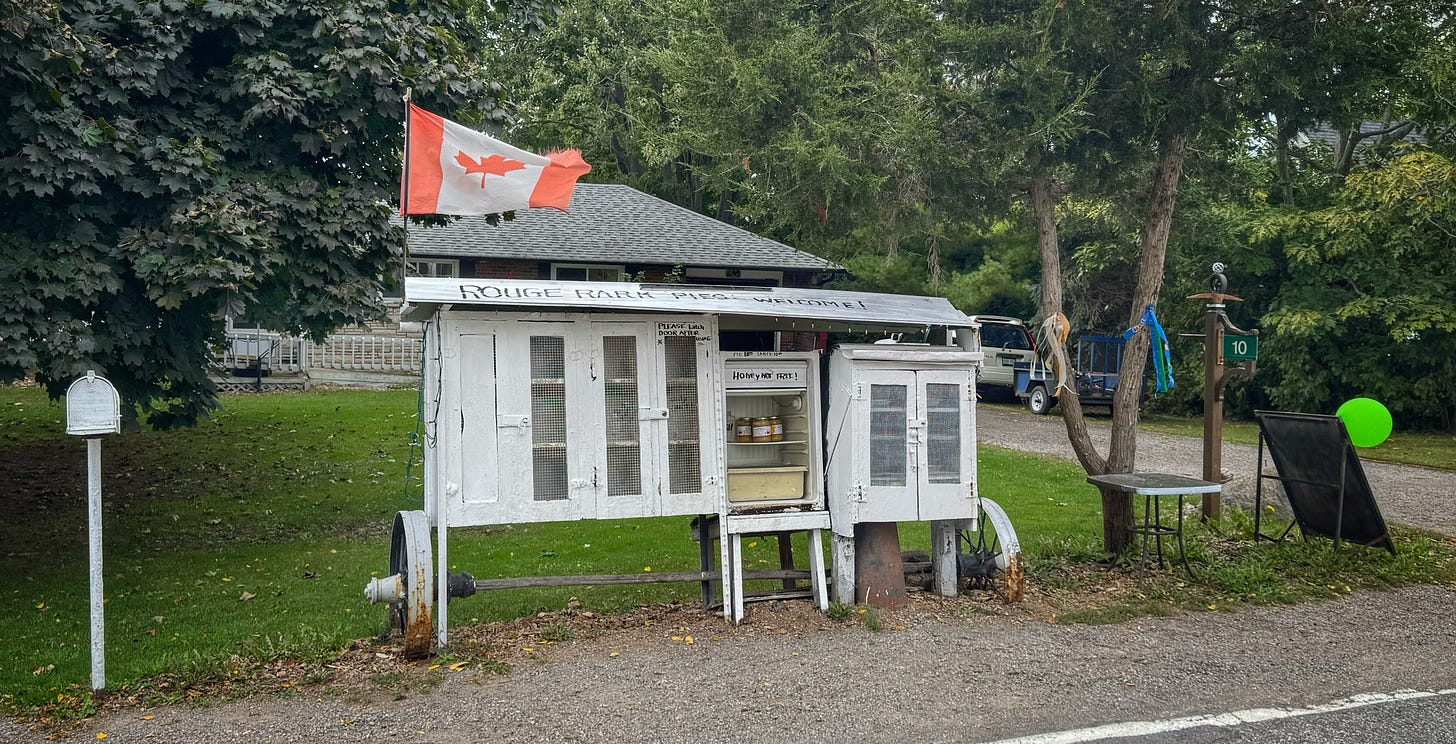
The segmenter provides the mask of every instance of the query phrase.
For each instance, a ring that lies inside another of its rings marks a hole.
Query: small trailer
[[[710,581],[720,582],[723,616],[736,622],[745,617],[745,580],[807,577],[810,597],[822,610],[828,607],[828,582],[820,532],[833,529],[836,587],[840,601],[853,601],[853,525],[871,521],[933,520],[939,535],[937,592],[955,593],[956,531],[970,535],[985,507],[977,494],[975,448],[975,370],[982,358],[979,349],[939,345],[846,345],[836,348],[824,379],[823,333],[929,332],[932,339],[974,324],[942,298],[785,288],[516,280],[408,278],[403,320],[422,323],[426,342],[422,382],[424,509],[395,514],[388,576],[369,581],[366,597],[391,606],[392,625],[403,633],[406,655],[424,654],[447,640],[447,602],[490,588],[656,581],[701,581],[707,604]],[[450,528],[587,519],[618,519],[673,515],[694,516],[701,560],[699,572],[481,580],[447,570]],[[750,571],[742,566],[742,536],[801,532],[808,534],[809,571]],[[797,339],[798,351],[736,351],[728,338]],[[1015,540],[1003,513],[995,511],[1001,565],[1015,558]]]
[[[1082,406],[1111,406],[1119,377],[1124,341],[1121,337],[1084,335],[1078,338],[1075,347],[1075,368],[1070,374]],[[1057,397],[1055,376],[1041,362],[1034,363],[1016,363],[1014,367],[1014,391],[1017,397],[1022,399],[1031,412],[1041,415],[1046,415],[1055,404]]]

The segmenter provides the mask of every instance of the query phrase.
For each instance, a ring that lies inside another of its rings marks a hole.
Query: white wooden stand
[[[742,537],[747,535],[806,532],[808,541],[810,582],[813,601],[821,610],[828,610],[828,581],[822,543],[822,531],[829,529],[829,517],[826,511],[813,512],[730,516],[720,517],[723,603],[724,617],[734,622],[741,622],[745,616],[745,600]]]

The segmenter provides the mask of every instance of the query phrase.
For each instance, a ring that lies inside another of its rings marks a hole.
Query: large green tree
[[[466,4],[356,0],[351,2],[10,0],[0,14],[0,209],[6,214],[0,242],[0,380],[32,375],[58,395],[68,380],[92,367],[105,375],[157,425],[190,422],[214,405],[214,387],[205,377],[225,312],[244,310],[274,329],[318,333],[372,315],[399,243],[387,220],[397,190],[405,89],[413,85],[416,99],[461,118],[503,116],[492,88],[472,73],[477,55],[465,41],[483,36]]]
[[[520,116],[522,141],[580,143],[600,178],[623,182],[695,210],[839,259],[864,251],[891,257],[902,251],[920,257],[923,277],[939,270],[938,256],[960,247],[946,215],[964,214],[980,199],[957,191],[943,127],[948,125],[931,94],[938,67],[923,39],[935,20],[925,3],[887,0],[839,5],[786,0],[667,0],[658,4],[615,0],[570,1],[542,34],[510,37],[497,59]]]
[[[1042,318],[1070,310],[1063,293],[1064,276],[1118,268],[1099,297],[1123,312],[1123,327],[1136,327],[1144,306],[1158,304],[1170,254],[1191,254],[1170,245],[1185,166],[1204,167],[1200,184],[1206,193],[1226,193],[1216,173],[1262,124],[1273,121],[1277,171],[1287,174],[1293,135],[1322,122],[1335,127],[1334,188],[1349,170],[1358,144],[1411,131],[1408,121],[1371,130],[1360,125],[1381,102],[1387,121],[1403,92],[1418,89],[1409,70],[1429,53],[1451,13],[1437,3],[1325,3],[1278,0],[1181,0],[1165,3],[1126,4],[1049,0],[1034,2],[949,2],[938,3],[949,32],[945,53],[953,69],[951,101],[978,125],[964,130],[967,146],[984,152],[1002,188],[1027,194],[1042,258],[1040,290]],[[1131,472],[1135,461],[1138,387],[1124,384],[1114,397],[1112,441],[1105,455],[1092,443],[1075,396],[1064,396],[1060,409],[1079,460],[1090,474]],[[1112,216],[1095,220],[1111,228],[1110,252],[1085,243],[1072,253],[1058,231],[1068,220],[1100,211]],[[1115,552],[1127,544],[1131,512],[1126,494],[1103,491],[1104,541]],[[1121,379],[1139,380],[1148,355],[1148,334],[1138,332],[1126,345]],[[1371,305],[1417,311],[1386,283],[1378,301],[1358,300],[1341,306],[1346,315]],[[1303,243],[1335,239],[1327,216],[1305,232]],[[1331,277],[1311,268],[1307,249],[1298,283],[1328,281]],[[1406,216],[1374,225],[1390,231]],[[1070,307],[1072,316],[1092,317],[1096,312]],[[1334,255],[1317,250],[1326,265]]]

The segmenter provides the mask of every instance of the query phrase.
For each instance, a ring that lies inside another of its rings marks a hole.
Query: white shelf
[[[726,394],[731,397],[734,396],[762,396],[785,395],[799,395],[806,392],[806,388],[744,388],[740,389],[727,389]]]
[[[781,441],[763,442],[745,442],[729,441],[726,443],[732,445],[747,446],[783,445],[790,444],[807,444],[806,440],[779,440]]]
[[[807,472],[807,466],[801,465],[791,465],[785,466],[782,465],[778,466],[758,466],[728,467],[726,472],[730,475],[737,474],[759,474],[776,473],[799,472]]]

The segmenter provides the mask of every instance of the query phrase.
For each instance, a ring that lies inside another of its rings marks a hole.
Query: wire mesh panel
[[[558,336],[530,336],[530,363],[532,410],[532,431],[534,499],[538,501],[562,500],[568,498],[568,456],[566,423],[567,409],[565,377],[565,338]]]
[[[929,382],[926,386],[926,421],[928,445],[927,456],[929,482],[933,484],[959,483],[960,479],[961,424],[961,385]]]
[[[907,469],[907,386],[872,384],[870,395],[870,469],[872,486],[905,486]]]
[[[690,337],[666,337],[664,341],[665,368],[667,381],[669,486],[672,494],[694,493],[702,490],[697,349],[697,339]]]
[[[641,449],[638,386],[637,339],[633,336],[605,336],[603,342],[605,393],[604,399],[607,447],[607,483],[609,496],[637,494],[642,492]]]

